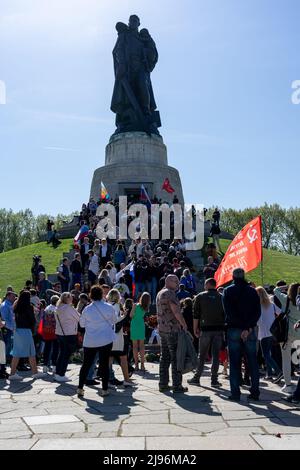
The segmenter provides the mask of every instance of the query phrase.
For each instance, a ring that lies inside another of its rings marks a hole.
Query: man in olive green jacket
[[[204,366],[208,353],[211,347],[212,362],[211,375],[211,383],[212,387],[220,387],[221,385],[218,380],[219,358],[219,354],[224,340],[225,320],[225,315],[222,302],[222,296],[217,292],[215,279],[211,278],[205,282],[205,292],[198,294],[195,298],[193,308],[193,323],[195,336],[199,338],[199,351],[198,368],[193,378],[187,381],[192,385],[200,385],[200,378],[203,372]]]

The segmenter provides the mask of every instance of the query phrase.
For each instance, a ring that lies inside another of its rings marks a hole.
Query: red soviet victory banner
[[[166,191],[171,194],[175,192],[174,188],[172,187],[168,178],[165,178],[164,182],[163,183],[162,189]]]
[[[261,217],[260,215],[250,222],[239,232],[230,245],[214,277],[217,282],[217,287],[221,286],[232,280],[232,273],[234,269],[241,268],[248,272],[256,268],[262,260],[262,240]]]

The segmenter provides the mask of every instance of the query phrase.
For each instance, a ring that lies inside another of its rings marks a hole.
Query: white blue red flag
[[[74,244],[78,244],[84,237],[88,235],[89,229],[90,228],[86,225],[83,225],[78,232],[74,239]]]
[[[151,208],[151,201],[149,196],[144,185],[142,183],[141,188],[140,201],[146,202],[148,209]]]

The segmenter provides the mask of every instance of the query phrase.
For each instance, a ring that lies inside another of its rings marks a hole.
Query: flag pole
[[[264,274],[263,263],[263,259],[262,257],[261,264],[261,284],[263,288],[264,285]]]
[[[261,245],[262,243],[261,250],[261,278],[262,288],[264,285],[264,265],[263,246],[263,237],[261,237]],[[260,214],[260,219],[261,235],[262,233],[262,217]]]

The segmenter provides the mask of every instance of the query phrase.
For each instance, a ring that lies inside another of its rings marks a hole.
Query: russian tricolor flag
[[[142,201],[146,202],[147,208],[150,209],[151,207],[151,201],[149,196],[146,190],[146,189],[142,183],[141,188],[140,201]]]
[[[134,264],[133,261],[130,267],[130,275],[132,279],[132,295],[134,299],[135,296],[136,288],[135,279],[134,268]]]
[[[87,236],[89,231],[89,227],[86,225],[82,225],[80,229],[74,239],[74,244],[77,245],[83,238]]]

